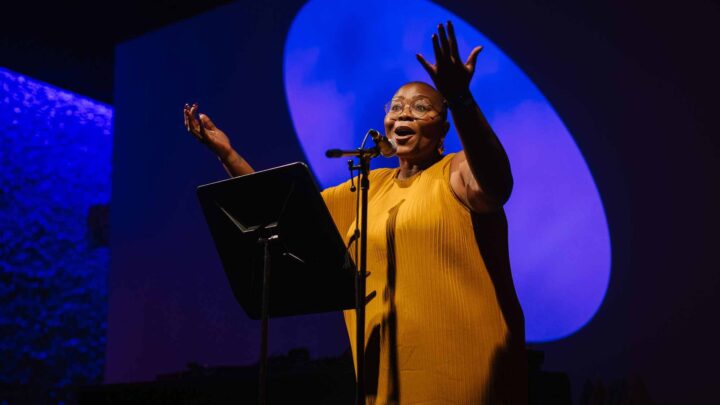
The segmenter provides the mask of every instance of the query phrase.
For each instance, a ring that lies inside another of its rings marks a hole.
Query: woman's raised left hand
[[[453,25],[449,20],[447,26],[447,32],[442,24],[438,24],[438,33],[432,35],[432,39],[436,63],[431,65],[419,52],[416,56],[418,60],[428,73],[438,90],[445,98],[449,100],[466,95],[469,91],[469,84],[474,73],[477,57],[483,48],[482,46],[475,47],[471,52],[467,60],[463,63],[459,55],[458,47]]]

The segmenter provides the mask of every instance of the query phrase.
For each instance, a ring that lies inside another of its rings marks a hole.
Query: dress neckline
[[[410,185],[418,178],[419,178],[425,169],[421,169],[409,177],[402,179],[399,178],[400,170],[399,168],[396,168],[393,177],[394,182],[398,185],[402,187],[405,187]]]
[[[438,160],[431,165],[423,169],[420,169],[415,173],[409,177],[404,179],[399,179],[398,177],[400,173],[400,167],[393,169],[393,179],[395,183],[401,186],[406,187],[412,184],[424,171],[429,170],[438,164],[442,162],[447,158],[453,154],[447,154],[441,156]]]
[[[400,173],[400,167],[394,169],[393,179],[396,184],[402,187],[407,187],[411,185],[417,179],[421,176],[424,171],[429,170],[444,160],[448,155],[442,155],[438,160],[429,166],[423,169],[420,169],[411,176],[404,179],[399,179],[398,177]]]

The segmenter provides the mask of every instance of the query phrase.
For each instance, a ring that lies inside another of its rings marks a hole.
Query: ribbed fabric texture
[[[507,366],[497,366],[508,355],[510,338],[509,328],[474,233],[471,212],[455,196],[450,186],[450,164],[453,154],[449,154],[432,166],[408,179],[396,180],[397,169],[378,169],[371,172],[370,204],[368,214],[368,268],[367,291],[378,293],[366,306],[366,340],[368,403],[382,404],[393,403],[411,404],[415,403],[460,404],[513,403],[509,396],[512,387],[498,389],[498,379],[508,378]],[[348,183],[324,190],[323,196],[337,226],[347,241],[354,230],[356,194],[349,191]],[[355,353],[355,311],[345,311],[345,318],[352,348]]]

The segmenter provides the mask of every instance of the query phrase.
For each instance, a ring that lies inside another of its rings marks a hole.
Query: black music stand
[[[355,266],[306,165],[300,162],[200,186],[196,190],[227,277],[235,297],[251,319],[262,319],[259,400],[264,404],[266,392],[268,318],[350,309],[355,308]]]

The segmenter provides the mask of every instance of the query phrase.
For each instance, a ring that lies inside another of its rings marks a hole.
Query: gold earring
[[[444,151],[444,139],[441,139],[438,144],[437,148],[438,154],[442,155]]]

